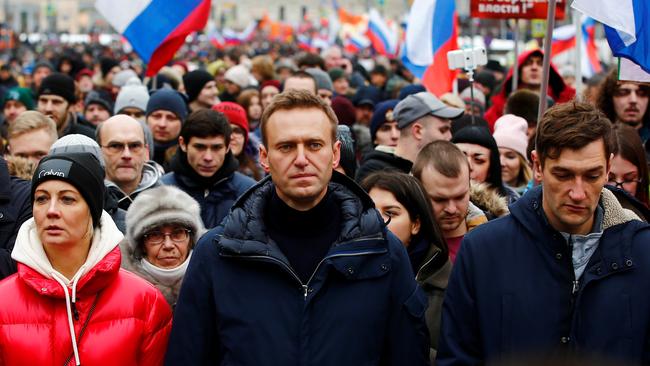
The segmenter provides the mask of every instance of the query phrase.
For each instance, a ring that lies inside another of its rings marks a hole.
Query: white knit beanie
[[[139,194],[130,206],[126,214],[126,236],[130,250],[138,257],[143,255],[142,244],[142,239],[145,233],[154,228],[167,224],[178,224],[186,227],[191,230],[191,239],[190,243],[195,244],[206,230],[202,221],[199,203],[186,193],[176,187],[163,185],[146,190]]]
[[[527,154],[528,139],[527,134],[528,124],[525,119],[511,114],[506,114],[496,120],[493,136],[496,141],[499,148],[507,148],[513,150],[526,158]]]
[[[114,114],[117,114],[125,108],[131,107],[140,109],[144,112],[146,109],[149,98],[149,94],[147,89],[137,77],[133,77],[126,82],[126,83],[120,90],[117,96],[114,107]]]
[[[251,83],[251,78],[252,76],[248,70],[244,65],[235,65],[230,68],[226,71],[224,75],[224,79],[232,82],[238,85],[241,89],[248,87]]]

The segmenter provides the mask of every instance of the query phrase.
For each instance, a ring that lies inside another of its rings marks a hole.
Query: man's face
[[[430,115],[427,115],[415,121],[422,126],[421,137],[419,144],[422,147],[431,142],[441,140],[450,141],[452,137],[451,130],[451,120],[447,119],[444,119]]]
[[[318,95],[320,99],[324,101],[327,105],[331,106],[332,100],[332,95],[333,95],[332,91],[325,89],[319,89],[318,91]]]
[[[374,111],[374,107],[371,105],[367,104],[363,104],[356,107],[355,110],[356,122],[360,124],[365,126],[369,126]]]
[[[264,87],[261,91],[261,104],[263,109],[265,109],[271,102],[271,101],[275,95],[279,94],[279,89],[272,85],[269,85]]]
[[[211,177],[220,169],[224,162],[226,154],[229,150],[228,146],[225,143],[225,139],[223,135],[217,135],[209,137],[191,137],[188,142],[184,141],[182,135],[179,139],[179,146],[187,155],[187,159],[189,164],[195,172],[204,177]]]
[[[218,103],[219,99],[218,97],[219,91],[217,87],[216,81],[211,81],[206,83],[202,89],[197,97],[197,101],[202,105],[207,106],[205,107],[210,107]]]
[[[78,82],[80,91],[85,93],[89,92],[94,89],[94,84],[92,80],[91,76],[85,75],[80,78]]]
[[[89,122],[96,126],[100,123],[106,120],[110,117],[110,112],[101,105],[94,103],[89,105],[86,109],[84,113],[84,118]]]
[[[542,77],[542,57],[538,55],[534,55],[525,60],[521,68],[521,79],[523,83],[536,87],[541,85]]]
[[[387,80],[387,78],[384,74],[378,73],[372,73],[370,76],[370,81],[371,85],[375,86],[380,89],[383,88]]]
[[[40,86],[43,79],[50,75],[52,71],[49,68],[45,67],[39,67],[34,71],[33,76],[33,82],[36,89],[38,89]]]
[[[260,161],[265,171],[271,174],[278,196],[291,207],[298,210],[307,210],[317,205],[324,196],[334,168],[338,165],[340,156],[340,141],[333,142],[332,126],[325,113],[318,109],[305,109],[279,110],[272,114],[265,126],[266,146],[260,146]]]
[[[286,79],[284,86],[284,91],[289,90],[305,90],[315,95],[316,88],[316,84],[314,80],[310,78],[294,77],[293,76]]]
[[[349,83],[347,79],[347,78],[342,77],[333,81],[333,87],[335,92],[339,95],[345,95],[348,93],[349,89]]]
[[[593,225],[594,214],[599,201],[600,194],[608,179],[610,164],[609,160],[605,155],[604,144],[602,139],[590,143],[581,149],[575,150],[563,149],[557,159],[546,158],[543,169],[535,152],[533,152],[535,174],[542,177],[543,196],[542,203],[544,211],[549,222],[556,230],[567,233],[584,235],[590,232]]]
[[[8,124],[12,124],[19,115],[27,110],[24,104],[19,101],[15,100],[9,100],[5,103],[3,111],[5,119]]]
[[[143,130],[139,122],[132,120],[122,116],[123,119],[115,120],[111,119],[102,125],[100,139],[102,146],[102,150],[105,162],[106,178],[120,187],[129,186],[133,187],[139,185],[142,175],[143,165],[149,158],[149,152],[148,147],[145,143]]]
[[[10,155],[26,158],[37,164],[41,159],[47,155],[52,144],[55,142],[56,138],[54,138],[45,129],[40,128],[10,138],[8,143]]]
[[[181,121],[175,113],[165,110],[156,110],[147,117],[147,123],[151,130],[155,141],[165,143],[177,139],[181,129]]]
[[[342,61],[343,61],[342,52],[338,49],[330,49],[325,57],[325,65],[327,70],[329,70],[333,68],[341,67]]]
[[[70,105],[63,97],[56,95],[49,94],[51,95],[41,95],[38,99],[37,110],[42,113],[48,116],[54,120],[58,128],[62,127],[66,121],[68,117],[68,112]]]
[[[379,145],[383,145],[387,146],[396,147],[400,136],[400,131],[397,125],[397,121],[388,121],[381,125],[377,130],[375,136],[374,144]]]
[[[439,224],[446,238],[451,238],[460,236],[465,234],[467,230],[465,220],[468,210],[470,198],[470,187],[469,170],[466,164],[462,164],[461,172],[458,177],[447,177],[437,171],[430,165],[425,168],[422,172],[422,183],[432,203],[435,219]]]
[[[622,83],[616,87],[613,98],[614,109],[618,120],[631,126],[638,129],[642,127],[643,118],[647,110],[649,97],[648,93],[636,83]]]

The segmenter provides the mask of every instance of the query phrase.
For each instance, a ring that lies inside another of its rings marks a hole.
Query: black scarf
[[[170,169],[178,176],[185,178],[186,182],[184,183],[190,183],[190,185],[198,186],[204,189],[209,189],[217,182],[233,174],[238,168],[238,163],[230,151],[226,154],[223,165],[219,168],[215,174],[209,177],[204,177],[199,174],[189,165],[186,153],[179,147],[176,153],[173,157],[170,163]]]

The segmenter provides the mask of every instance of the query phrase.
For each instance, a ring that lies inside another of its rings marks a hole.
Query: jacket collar
[[[60,297],[64,296],[62,288],[53,277],[66,278],[53,268],[46,255],[36,229],[33,217],[22,225],[17,236],[16,244],[12,253],[12,257],[18,264],[18,275],[26,283],[40,293],[51,296]],[[86,261],[75,276],[80,278],[77,285],[78,292],[87,291],[91,289],[103,288],[119,269],[121,260],[121,255],[117,244],[122,240],[123,236],[108,214],[104,211],[101,217],[100,224],[94,232],[93,239]],[[67,279],[68,285],[73,281]]]
[[[600,204],[603,209],[603,227],[604,232],[599,246],[600,258],[610,261],[620,263],[621,268],[631,255],[632,240],[624,240],[622,236],[615,240],[610,240],[611,235],[619,235],[628,236],[648,225],[642,225],[637,216],[631,211],[623,208],[612,193],[608,189],[603,189],[600,198]],[[522,227],[529,232],[532,237],[538,238],[537,242],[543,243],[554,250],[566,249],[566,242],[558,231],[551,226],[544,217],[542,205],[542,186],[536,186],[510,206],[510,211],[514,219],[521,223]],[[627,227],[621,225],[636,222],[641,225],[634,224],[631,230],[623,230]]]
[[[230,213],[221,225],[223,229],[219,244],[222,251],[230,255],[250,255],[269,256],[284,259],[284,255],[268,236],[264,219],[265,208],[275,187],[270,177],[266,177],[255,186],[242,195],[233,206]],[[355,182],[338,172],[334,172],[328,187],[341,210],[342,224],[338,239],[333,248],[338,253],[386,249],[386,237],[383,225],[371,199]]]

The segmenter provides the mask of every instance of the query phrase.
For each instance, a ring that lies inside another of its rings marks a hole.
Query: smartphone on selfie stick
[[[470,95],[473,104],[475,102],[474,95],[474,72],[478,66],[482,66],[487,64],[487,54],[485,49],[481,47],[472,48],[450,51],[447,53],[448,65],[449,69],[453,70],[456,69],[464,69],[468,74],[470,85]],[[471,116],[471,121],[472,125],[475,123],[474,118],[474,114],[472,111]]]

